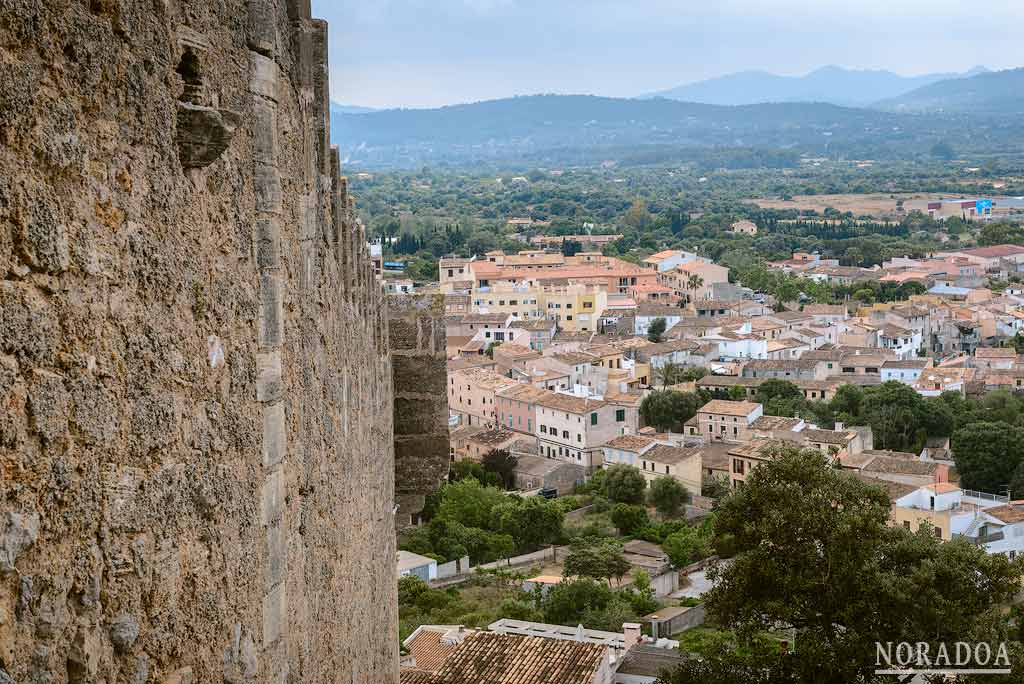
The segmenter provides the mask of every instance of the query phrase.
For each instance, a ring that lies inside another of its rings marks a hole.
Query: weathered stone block
[[[83,378],[72,387],[72,401],[71,422],[77,430],[79,436],[85,443],[101,446],[110,446],[120,430],[120,416],[117,398],[97,380],[90,378]]]
[[[426,393],[431,393],[435,395],[446,395],[448,382],[447,373],[447,362],[445,358],[427,353],[412,354],[405,352],[392,354],[392,367],[396,392],[407,392],[415,394]]]
[[[277,63],[272,59],[256,52],[250,52],[250,92],[273,102],[278,102],[278,89],[279,71]]]
[[[62,342],[61,327],[51,306],[41,298],[33,296],[26,288],[9,281],[0,280],[0,350],[41,365],[49,365],[53,362],[57,349]]]
[[[280,350],[275,350],[268,352],[256,354],[257,368],[257,375],[256,384],[258,401],[269,403],[278,401],[283,395],[281,359]]]
[[[447,434],[430,436],[426,435],[404,436],[400,435],[395,437],[395,457],[396,467],[395,486],[396,492],[424,492],[429,493],[438,487],[443,477],[447,475],[449,464],[449,440]]]
[[[184,667],[176,670],[167,676],[163,684],[195,684],[195,679],[192,667]]]
[[[393,318],[390,322],[390,347],[393,351],[408,350],[417,351],[420,349],[419,338],[419,327],[418,323],[415,319],[397,318]]]
[[[98,669],[101,647],[97,634],[84,625],[80,625],[71,647],[67,662],[68,681],[73,683],[94,681]]]
[[[442,399],[409,399],[397,396],[394,401],[395,427],[395,435],[413,435],[436,434],[444,432],[447,424],[448,412],[448,403]]]
[[[287,426],[285,420],[285,406],[282,401],[275,404],[266,405],[264,411],[263,450],[263,465],[266,470],[271,470],[284,460],[286,453]]]
[[[328,90],[323,27],[308,20],[308,4],[278,0],[147,3],[128,0],[0,2],[26,11],[1,12],[0,121],[5,143],[0,160],[0,327],[0,460],[4,461],[0,523],[0,680],[169,684],[342,681],[399,684],[395,632],[392,391],[378,285],[366,270],[360,227],[335,154],[327,174],[313,164],[313,150],[323,162]],[[320,37],[312,76],[308,36],[315,27]],[[334,226],[346,228],[339,248],[329,249]]]
[[[28,514],[9,512],[6,515],[5,526],[3,532],[0,536],[0,574],[14,570],[17,558],[38,540],[40,520],[38,513]]]
[[[140,629],[138,621],[135,616],[129,614],[125,614],[117,617],[112,621],[109,629],[111,641],[120,652],[128,652],[132,647],[138,638],[140,633]]]
[[[269,103],[258,101],[254,104],[253,111],[254,122],[252,127],[253,143],[253,152],[255,161],[260,164],[276,166],[278,151],[277,128],[277,107]]]
[[[311,0],[286,0],[288,12],[288,16],[292,21],[307,20],[311,18]]]
[[[58,273],[67,269],[70,262],[70,250],[58,204],[38,202],[32,204],[30,216],[22,237],[22,245],[24,256],[34,268],[52,273]]]
[[[257,244],[257,263],[260,268],[270,269],[279,268],[281,247],[280,242],[280,219],[276,217],[267,217],[256,220]]]
[[[273,274],[262,274],[261,279],[260,294],[261,304],[259,326],[260,347],[267,350],[281,345],[283,338],[283,315],[280,278]]]
[[[39,433],[44,443],[51,444],[67,432],[70,409],[70,396],[65,387],[63,377],[50,373],[38,370],[34,372],[34,381],[29,394],[29,408],[34,429]]]
[[[312,240],[304,241],[300,244],[300,257],[301,259],[299,285],[300,291],[306,293],[306,296],[311,296],[319,282],[319,245]]]
[[[275,13],[275,3],[271,0],[249,0],[248,7],[249,12],[248,19],[248,44],[250,49],[264,56],[273,57],[277,50],[277,23]]]
[[[241,624],[236,624],[233,631],[233,636],[229,647],[224,654],[224,667],[223,676],[225,684],[250,684],[255,682],[258,672],[258,663],[255,645],[251,635],[242,631]]]
[[[262,486],[262,506],[261,523],[266,526],[280,521],[283,515],[285,500],[285,485],[283,468],[279,467],[267,475]]]
[[[279,214],[282,209],[282,189],[279,170],[274,166],[259,163],[256,168],[254,180],[254,187],[256,198],[256,208],[259,212]]]
[[[284,582],[287,568],[287,546],[285,534],[282,525],[278,523],[269,525],[266,530],[266,555],[265,559],[266,569],[264,576],[264,590],[268,592],[274,587]]]
[[[263,602],[263,643],[265,647],[280,639],[286,627],[287,614],[286,607],[286,592],[283,585],[278,584],[265,595]]]
[[[179,424],[176,407],[173,397],[161,394],[152,394],[139,397],[135,400],[131,423],[131,427],[134,438],[140,443],[145,450],[169,445],[173,442],[177,433]]]
[[[241,118],[238,113],[224,109],[218,109],[186,102],[178,102],[176,138],[180,163],[185,168],[204,168],[218,159],[229,146]]]

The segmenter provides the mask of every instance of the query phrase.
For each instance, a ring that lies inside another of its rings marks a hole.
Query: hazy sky
[[[615,96],[632,96],[735,71],[761,69],[783,74],[800,74],[828,64],[867,69],[886,69],[908,75],[939,71],[962,71],[979,64],[998,69],[1024,65],[1024,43],[1019,32],[1024,18],[1024,0],[673,0],[313,0],[314,13],[330,22],[332,96],[337,102],[376,107],[424,107],[534,93],[582,93]]]

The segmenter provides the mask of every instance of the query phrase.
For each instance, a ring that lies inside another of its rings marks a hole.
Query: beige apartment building
[[[516,381],[489,369],[474,367],[450,371],[448,376],[449,384],[449,409],[451,414],[458,417],[460,424],[470,426],[486,426],[496,424],[495,397],[496,392],[517,385]]]
[[[588,283],[578,283],[560,286],[548,285],[504,284],[474,288],[471,295],[471,304],[474,310],[494,314],[511,315],[520,320],[531,320],[544,319],[552,321],[562,330],[570,332],[595,330],[599,319],[607,308],[607,288],[603,285]]]
[[[578,284],[563,286],[543,286],[539,294],[539,299],[544,305],[547,318],[556,322],[559,328],[567,332],[590,332],[596,330],[598,321],[607,307],[607,290],[604,286],[593,284]]]
[[[501,284],[499,285],[473,288],[470,295],[471,299],[471,306],[474,311],[485,311],[491,314],[510,315],[520,320],[530,320],[541,319],[545,317],[545,313],[539,301],[536,287],[524,285]]]
[[[604,460],[603,445],[626,431],[627,425],[626,409],[601,400],[590,399],[557,392],[550,392],[536,401],[537,421],[538,455],[578,463],[591,471],[601,466]]]
[[[444,257],[439,260],[439,285],[443,293],[452,293],[458,290],[468,289],[472,283],[472,274],[470,270],[472,259],[459,257]]]
[[[712,400],[699,409],[697,416],[697,427],[700,435],[708,443],[715,441],[736,442],[745,442],[751,439],[751,426],[763,413],[763,406],[759,403],[744,401]]]
[[[748,220],[740,220],[732,224],[730,229],[732,233],[753,236],[758,233],[758,228],[756,224]]]
[[[704,261],[693,261],[684,263],[669,271],[658,273],[658,282],[671,289],[674,295],[689,301],[709,299],[713,284],[728,283],[729,268]],[[701,285],[695,290],[689,289],[689,281],[691,276],[695,276],[700,279]]]

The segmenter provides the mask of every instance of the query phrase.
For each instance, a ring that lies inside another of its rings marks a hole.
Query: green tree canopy
[[[702,483],[702,487],[701,496],[718,500],[728,495],[731,490],[729,478],[721,475],[709,475],[704,476]]]
[[[476,564],[490,562],[511,556],[515,550],[515,541],[510,535],[498,534],[482,528],[467,526],[455,521],[441,516],[432,520],[427,527],[428,541],[434,555],[446,561],[453,560],[468,555],[472,563]]]
[[[496,473],[486,471],[481,463],[468,459],[465,459],[454,462],[451,466],[449,474],[449,478],[451,482],[457,482],[468,478],[472,478],[486,486],[496,487],[503,486],[500,478]]]
[[[647,203],[638,198],[625,213],[622,218],[623,223],[632,228],[638,231],[643,231],[651,225],[653,218],[647,207]]]
[[[684,370],[682,377],[682,381],[686,382],[689,381],[696,381],[708,375],[709,371],[706,367],[689,367]]]
[[[606,497],[614,503],[639,504],[643,502],[646,485],[646,481],[640,471],[633,466],[622,464],[615,464],[606,469],[603,482]]]
[[[754,400],[762,404],[766,415],[794,417],[800,413],[806,403],[802,390],[793,383],[785,380],[777,379],[769,379],[758,386]]]
[[[485,486],[475,479],[469,478],[444,486],[437,516],[469,527],[488,528],[494,507],[507,501],[507,496],[498,488]]]
[[[692,563],[707,557],[711,553],[710,536],[704,528],[695,528],[688,525],[667,536],[662,544],[663,549],[675,567],[684,567]]]
[[[757,387],[756,395],[756,401],[766,404],[775,399],[791,400],[796,399],[802,400],[804,396],[802,391],[792,382],[784,380],[772,378],[766,380]]]
[[[666,319],[662,317],[659,317],[652,320],[648,326],[647,337],[650,342],[657,343],[661,342],[667,327]]]
[[[492,511],[493,521],[491,527],[496,531],[513,537],[518,552],[528,552],[555,541],[561,534],[564,516],[561,507],[554,501],[538,496],[523,497],[515,497],[494,507]]]
[[[647,495],[648,501],[662,517],[672,517],[678,515],[683,506],[690,501],[690,495],[684,486],[673,477],[663,476],[655,479],[651,484]]]
[[[831,412],[837,420],[853,425],[866,425],[872,428],[875,448],[918,453],[927,437],[949,436],[954,424],[954,413],[944,398],[924,398],[912,388],[902,383],[891,381],[862,390],[848,385],[840,388],[830,403]]]
[[[978,244],[982,246],[990,246],[1002,244],[1024,244],[1024,227],[1019,225],[1002,222],[995,222],[991,223],[986,223],[982,228],[978,237]]]
[[[647,511],[644,507],[640,506],[622,503],[617,503],[612,508],[610,512],[610,517],[612,522],[622,535],[632,535],[649,524],[650,520]]]
[[[615,600],[614,592],[606,585],[589,578],[583,577],[576,579],[566,579],[550,589],[543,600],[543,610],[545,622],[564,625],[573,625],[582,623],[585,614],[591,611],[601,611]]]
[[[488,452],[481,459],[481,465],[484,470],[497,476],[501,484],[507,489],[515,489],[515,477],[514,472],[519,460],[507,450],[503,449],[499,450],[495,449]]]
[[[564,562],[563,575],[571,577],[579,577],[610,580],[614,578],[621,579],[629,570],[630,566],[623,556],[621,544],[614,539],[594,537],[587,537],[575,540],[571,543],[569,552]]]
[[[712,619],[740,634],[750,635],[783,625],[796,631],[798,681],[868,682],[873,675],[876,642],[954,642],[967,634],[983,639],[999,614],[998,607],[1012,598],[1020,588],[1021,565],[999,554],[991,555],[959,538],[944,543],[925,530],[915,533],[889,525],[890,500],[885,491],[831,467],[821,453],[784,448],[749,475],[744,487],[735,491],[720,504],[715,522],[715,534],[732,536],[739,551],[730,564],[711,571],[715,585],[704,598]]]
[[[1012,482],[1019,467],[1024,460],[1024,429],[997,422],[975,422],[959,429],[953,435],[951,445],[962,485],[967,488],[990,493],[1002,493]]]
[[[680,392],[673,390],[657,390],[648,394],[641,403],[640,414],[645,424],[653,426],[660,431],[681,431],[683,424],[695,415],[703,402],[697,394],[689,392]]]
[[[682,365],[672,362],[668,362],[653,369],[653,375],[661,384],[663,388],[680,383],[685,381],[686,374],[686,370]]]

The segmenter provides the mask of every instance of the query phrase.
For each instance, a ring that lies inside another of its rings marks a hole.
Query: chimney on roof
[[[641,623],[623,623],[624,646],[626,650],[637,644],[641,643],[642,639]]]
[[[845,426],[843,422],[836,421],[835,424],[835,431],[841,431],[843,430]]]

